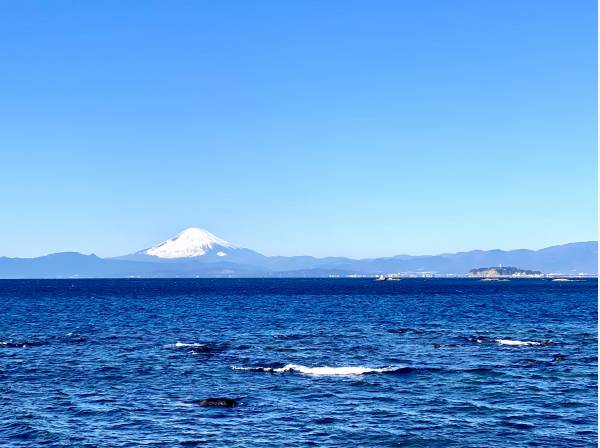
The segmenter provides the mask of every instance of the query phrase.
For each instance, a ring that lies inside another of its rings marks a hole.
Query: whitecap
[[[176,342],[175,347],[205,347],[206,345],[207,344],[197,343],[187,343],[179,342],[180,341]]]
[[[513,346],[535,346],[542,345],[542,342],[536,341],[523,341],[519,340],[503,339],[496,339],[495,341],[497,344]]]
[[[208,347],[207,344],[197,343],[186,343],[177,341],[175,344],[168,344],[163,347],[168,348],[204,348]]]
[[[280,368],[264,367],[242,367],[230,366],[234,370],[255,371],[279,373],[283,373],[288,372],[319,376],[337,376],[360,375],[372,373],[392,373],[412,369],[405,367],[394,366],[379,368],[372,368],[360,366],[350,366],[334,367],[326,366],[310,367],[294,364],[288,364]]]

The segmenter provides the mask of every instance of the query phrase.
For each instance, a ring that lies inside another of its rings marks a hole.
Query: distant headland
[[[522,269],[516,267],[506,266],[508,267],[499,266],[497,267],[487,267],[472,269],[468,272],[467,277],[488,278],[514,277],[531,278],[540,278],[546,276],[541,271]]]

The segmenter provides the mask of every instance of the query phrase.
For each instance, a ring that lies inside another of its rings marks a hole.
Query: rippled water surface
[[[100,280],[0,281],[0,446],[120,447],[125,446],[383,446],[482,447],[523,446],[564,447],[597,446],[597,280],[564,283],[536,280],[494,282],[460,279],[408,279],[397,282],[375,282],[371,280],[198,280]],[[208,397],[227,397],[239,400],[239,406],[230,408],[202,407],[197,402]]]

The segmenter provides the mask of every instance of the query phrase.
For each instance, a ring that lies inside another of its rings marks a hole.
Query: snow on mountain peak
[[[162,258],[187,258],[205,255],[209,251],[216,247],[221,248],[236,248],[232,244],[219,238],[208,231],[200,228],[188,228],[178,234],[174,237],[148,249],[142,252],[145,254]],[[226,252],[221,251],[216,255],[225,256]]]

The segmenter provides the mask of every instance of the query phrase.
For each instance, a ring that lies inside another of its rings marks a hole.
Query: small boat
[[[400,281],[401,279],[396,277],[381,275],[380,275],[375,278],[375,281]]]

